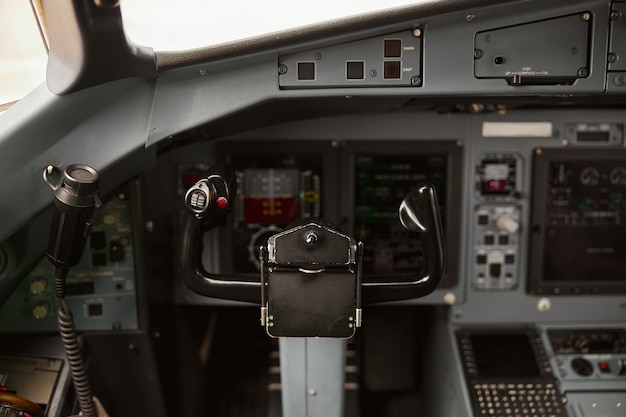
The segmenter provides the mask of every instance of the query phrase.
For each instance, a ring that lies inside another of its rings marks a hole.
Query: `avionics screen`
[[[526,334],[498,334],[474,334],[470,336],[476,366],[479,378],[540,378],[541,374],[538,367],[533,350]]]
[[[609,151],[581,149],[555,150],[544,150],[536,156],[533,185],[533,201],[529,293],[576,294],[580,293],[601,294],[626,292],[626,153],[622,148]]]
[[[404,229],[398,218],[398,208],[408,192],[422,183],[431,183],[435,189],[445,234],[451,238],[446,240],[447,258],[447,272],[439,286],[444,289],[456,286],[456,261],[458,252],[457,239],[453,238],[458,229],[458,208],[460,204],[460,178],[461,166],[460,155],[461,149],[455,141],[413,141],[409,142],[393,141],[378,141],[374,143],[359,142],[346,145],[352,165],[353,191],[353,236],[364,243],[363,264],[364,277],[380,275],[394,275],[401,279],[423,271],[424,262],[420,235]]]
[[[224,244],[230,244],[232,251],[221,251],[223,271],[239,273],[258,273],[259,263],[259,247],[266,244],[269,237],[286,229],[293,223],[303,219],[326,218],[329,214],[329,204],[335,203],[333,186],[328,184],[334,176],[329,175],[329,169],[335,165],[337,151],[324,142],[313,141],[302,143],[283,141],[263,141],[262,146],[257,142],[249,141],[220,143],[223,158],[233,169],[236,177],[237,197],[229,220],[231,223],[224,234]]]

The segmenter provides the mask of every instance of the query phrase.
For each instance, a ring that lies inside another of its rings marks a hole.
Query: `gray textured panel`
[[[475,36],[475,75],[479,78],[507,78],[515,76],[526,78],[532,79],[561,78],[585,78],[588,74],[589,34],[591,14],[585,13],[480,32]],[[582,16],[587,16],[585,21]]]
[[[422,32],[419,28],[415,33],[409,30],[384,36],[372,38],[340,45],[312,50],[279,58],[279,82],[281,88],[313,88],[346,87],[401,86],[421,86],[421,38]],[[308,67],[312,72],[308,73]]]

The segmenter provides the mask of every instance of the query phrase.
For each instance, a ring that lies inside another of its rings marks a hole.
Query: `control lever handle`
[[[207,228],[214,226],[212,223],[221,221],[230,210],[233,185],[233,178],[232,171],[228,165],[218,165],[205,172],[202,176],[185,194],[185,204],[197,219],[202,221]]]
[[[411,190],[404,199],[399,208],[399,217],[402,224],[407,230],[421,234],[425,269],[422,273],[391,277],[379,277],[379,282],[363,281],[362,286],[363,304],[419,298],[429,294],[436,289],[445,271],[445,264],[444,235],[435,191],[433,186],[429,184],[423,184]]]
[[[261,299],[261,285],[257,277],[253,276],[251,280],[232,275],[214,274],[207,272],[202,264],[203,238],[204,233],[222,223],[232,207],[234,184],[234,177],[229,166],[224,165],[209,168],[202,176],[185,194],[185,203],[191,213],[185,219],[182,240],[183,247],[180,256],[180,266],[183,280],[190,289],[199,294],[208,297],[249,302],[259,304]]]
[[[437,287],[444,273],[445,260],[443,231],[434,186],[426,184],[416,187],[406,196],[399,209],[399,216],[404,227],[411,231],[420,233],[422,237],[425,272],[403,276],[377,277],[377,281],[363,281],[356,290],[362,298],[363,304],[417,298],[429,294]],[[248,276],[208,273],[202,265],[203,237],[204,232],[218,224],[229,210],[232,199],[231,192],[233,188],[229,185],[218,190],[213,194],[207,194],[211,202],[216,202],[219,197],[225,197],[229,203],[227,209],[218,209],[217,203],[208,203],[208,215],[196,211],[202,206],[190,207],[194,215],[186,217],[183,234],[180,266],[183,280],[191,290],[203,296],[261,304],[262,285],[257,276]],[[209,179],[218,184],[230,184],[231,179],[223,176],[230,171],[217,171],[207,173],[199,182]],[[185,196],[188,205],[194,190],[205,190],[196,183]]]

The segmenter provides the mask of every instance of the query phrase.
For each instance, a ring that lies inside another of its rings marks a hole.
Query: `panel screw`
[[[371,70],[370,74],[372,77],[376,77],[377,75],[377,71],[375,70]]]
[[[417,38],[421,37],[422,33],[421,29],[419,28],[414,28],[412,32],[413,37]]]
[[[585,12],[581,14],[581,20],[585,22],[588,22],[591,18],[591,14],[589,12]]]
[[[616,21],[620,19],[621,17],[621,13],[618,11],[612,11],[610,14],[610,18],[612,21]]]
[[[278,68],[278,73],[281,75],[283,75],[287,73],[288,71],[288,67],[286,65],[282,64],[280,64]]]
[[[551,308],[551,302],[549,298],[545,297],[540,299],[539,298],[537,305],[537,310],[540,312],[546,312],[550,310]]]
[[[624,74],[617,74],[614,78],[614,84],[619,87],[623,87],[626,86],[626,75]]]
[[[205,69],[200,69],[199,72],[201,76],[205,76],[207,74],[207,70]]]
[[[617,55],[614,53],[609,53],[608,56],[608,60],[607,58],[608,63],[615,63],[617,60]]]
[[[580,78],[584,78],[588,76],[589,74],[589,70],[587,68],[583,67],[578,70],[578,75]]]
[[[484,40],[484,41],[488,43],[491,42],[492,39],[490,35],[485,35]]]
[[[465,20],[468,22],[470,22],[474,20],[475,19],[475,15],[471,14],[469,14],[465,16]]]
[[[422,82],[421,78],[417,76],[415,76],[411,78],[411,84],[414,86],[420,86]]]
[[[311,231],[306,234],[305,239],[306,244],[311,245],[317,242],[319,238],[317,234],[316,233]]]
[[[475,49],[474,54],[474,58],[476,59],[480,59],[484,56],[484,52],[480,49]]]
[[[319,52],[315,54],[315,59],[318,60],[322,59],[322,54]]]

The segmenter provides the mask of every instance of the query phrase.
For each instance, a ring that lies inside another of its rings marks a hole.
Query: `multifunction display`
[[[534,293],[613,293],[626,291],[626,280],[623,273],[626,268],[626,153],[623,149],[610,151],[573,149],[565,151],[544,150],[536,155],[536,166],[534,184],[533,219],[534,232],[532,236],[529,290]]]
[[[328,191],[323,183],[325,167],[332,165],[332,155],[324,155],[332,149],[327,143],[313,143],[301,144],[277,141],[267,141],[263,150],[258,150],[248,142],[240,142],[225,144],[221,147],[225,159],[232,167],[236,175],[237,198],[233,205],[232,223],[227,232],[224,243],[229,242],[232,249],[232,258],[228,258],[231,251],[221,251],[224,271],[238,273],[258,273],[259,263],[259,248],[266,244],[269,237],[284,230],[293,223],[305,219],[323,218],[326,214],[323,205],[325,201],[324,193]]]
[[[446,154],[438,155],[415,155],[411,156],[395,155],[356,155],[355,163],[355,237],[365,243],[363,262],[364,271],[383,274],[395,272],[414,272],[422,269],[421,244],[418,236],[403,228],[398,219],[398,208],[409,190],[421,183],[432,183],[435,187],[442,216],[445,220],[446,197],[445,193],[447,162]]]

